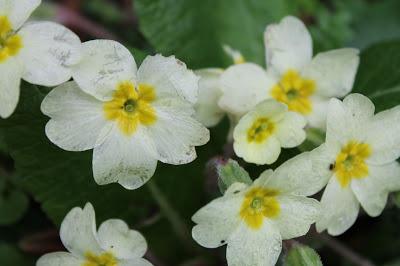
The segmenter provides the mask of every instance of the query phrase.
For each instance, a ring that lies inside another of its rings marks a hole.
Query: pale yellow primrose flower
[[[67,81],[71,78],[71,71],[69,66],[77,63],[80,59],[81,42],[75,34],[64,26],[51,22],[39,22],[25,23],[31,14],[40,4],[41,0],[0,0],[0,109],[0,117],[5,118],[9,117],[14,111],[19,101],[21,79],[34,84],[46,86],[55,86]]]
[[[378,113],[374,115],[374,105],[368,98],[360,94],[351,94],[342,101],[333,98],[329,104],[327,120],[327,129],[326,142],[311,152],[311,158],[304,158],[303,163],[313,162],[313,172],[318,172],[321,180],[326,186],[321,201],[321,215],[316,224],[317,230],[320,232],[326,229],[330,235],[340,235],[352,226],[358,217],[360,204],[367,214],[373,217],[379,216],[386,205],[388,194],[393,191],[400,190],[400,165],[396,160],[400,155],[400,106]],[[312,174],[312,171],[303,173],[303,175]]]
[[[311,37],[303,22],[293,16],[287,16],[280,23],[267,26],[264,36],[265,40],[267,71],[254,63],[247,63],[231,66],[221,76],[221,87],[223,94],[219,102],[220,107],[229,113],[240,116],[248,112],[258,103],[268,98],[273,98],[288,105],[289,110],[297,112],[305,116],[310,126],[314,127],[325,128],[326,110],[330,97],[342,97],[351,91],[359,61],[358,50],[346,48],[321,53],[312,58],[312,42]]]
[[[97,184],[106,184],[117,182],[128,189],[136,189],[148,181],[154,173],[158,160],[170,164],[184,164],[193,161],[196,157],[195,146],[204,145],[209,139],[209,131],[194,118],[194,104],[197,100],[198,79],[193,72],[188,70],[185,64],[173,57],[148,56],[138,70],[134,58],[124,46],[114,41],[98,40],[83,43],[83,60],[73,68],[73,77],[75,81],[67,83],[56,88],[47,95],[41,106],[42,112],[52,118],[46,125],[46,136],[58,146],[68,151],[81,151],[93,149],[93,173]]]
[[[236,154],[247,162],[258,164],[270,164],[276,161],[281,151],[281,147],[288,148],[292,148],[297,146],[305,140],[306,136],[304,129],[307,122],[304,117],[297,113],[288,111],[288,107],[286,105],[271,99],[259,103],[256,107],[241,118],[235,128],[233,134],[234,144],[234,150]]]
[[[147,244],[145,239],[139,232],[129,229],[128,225],[123,221],[118,219],[111,219],[102,223],[97,232],[96,228],[95,213],[92,205],[88,202],[83,209],[77,207],[72,209],[66,216],[61,224],[60,233],[60,237],[63,244],[69,252],[57,252],[46,254],[39,259],[36,264],[38,266],[56,266],[60,265],[77,266],[150,266],[153,264],[142,258],[147,250]]]
[[[276,263],[282,248],[282,240],[290,239],[305,235],[318,216],[319,212],[319,201],[306,197],[317,192],[322,187],[317,174],[303,175],[303,172],[312,172],[312,165],[304,160],[310,161],[310,153],[304,153],[286,162],[274,171],[266,170],[251,186],[241,183],[235,183],[229,187],[223,196],[214,200],[197,212],[191,219],[196,223],[192,231],[192,236],[201,246],[209,248],[216,248],[227,244],[226,258],[229,266],[272,266]]]

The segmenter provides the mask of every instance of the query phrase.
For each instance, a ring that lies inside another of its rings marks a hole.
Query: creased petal
[[[220,77],[223,71],[220,69],[209,68],[211,69],[203,69],[195,71],[196,75],[200,76],[199,87],[199,91],[198,100],[195,106],[196,114],[196,118],[203,124],[207,127],[212,127],[216,125],[220,122],[224,115],[223,110],[219,107],[218,102],[222,94],[219,81]]]
[[[70,66],[79,62],[81,55],[81,43],[79,37],[74,33],[65,27],[61,25],[51,22],[37,22],[24,25],[19,32],[22,37],[23,47],[18,55],[25,67],[23,79],[31,83],[46,86],[56,86],[71,79],[71,71]]]
[[[102,223],[99,228],[98,233],[98,237],[101,247],[105,250],[110,252],[120,259],[128,259],[141,258],[145,253],[147,249],[147,243],[145,239],[139,232],[129,229],[128,225],[124,221],[117,219],[111,219]]]
[[[241,205],[243,200],[243,192],[246,187],[239,183],[231,185],[225,194],[225,196],[215,199],[195,213],[192,219],[197,225],[192,228],[192,238],[199,244],[204,247],[211,248],[215,248],[226,244],[228,239],[230,236],[240,223],[240,218],[239,214]]]
[[[17,105],[19,100],[20,90],[20,86],[23,69],[20,63],[14,58],[9,58],[7,61],[0,63],[0,117],[4,118],[8,118],[14,111]]]
[[[302,236],[306,234],[309,231],[311,224],[315,223],[320,211],[320,205],[317,200],[300,196],[295,196],[283,195],[277,197],[278,203],[279,201],[280,211],[279,216],[272,221],[277,228],[279,228],[280,233],[283,239],[290,239]]]
[[[93,172],[95,180],[99,185],[103,185],[115,182],[117,182],[127,189],[135,189],[146,183],[153,175],[155,171],[157,163],[156,154],[154,144],[151,139],[147,136],[143,127],[139,127],[137,131],[131,136],[124,135],[116,125],[115,126],[102,144],[94,148],[93,157]]]
[[[323,194],[321,201],[321,212],[316,224],[317,231],[321,232],[327,228],[328,233],[334,236],[342,234],[354,224],[358,216],[360,204],[352,191],[350,187],[342,188],[336,177],[332,177],[329,182]]]
[[[332,172],[328,169],[331,162],[330,158],[326,153],[324,146],[321,146],[310,152],[303,153],[287,161],[277,168],[265,185],[266,186],[274,188],[285,194],[308,196],[312,195],[318,192],[327,184],[329,179],[332,175]]]
[[[366,142],[370,144],[372,147],[373,152],[370,158],[366,160],[372,164],[383,164],[392,162],[397,159],[400,155],[400,106],[398,106],[393,108],[379,113],[374,116],[368,128],[364,131],[366,135]]]
[[[71,210],[66,216],[61,224],[60,233],[61,240],[67,250],[71,252],[72,254],[77,256],[84,257],[85,253],[89,252],[97,254],[101,253],[101,249],[97,242],[96,233],[96,228],[95,213],[93,207],[90,203],[87,203],[83,209],[76,207]]]
[[[78,258],[71,254],[66,252],[53,252],[55,253],[50,253],[43,256],[39,258],[40,259],[36,262],[36,266],[77,266],[81,265],[85,262],[82,258]]]
[[[219,102],[219,106],[224,110],[231,114],[241,116],[248,112],[260,102],[268,98],[268,90],[276,83],[276,79],[272,75],[268,75],[266,71],[256,64],[250,63],[245,63],[243,64],[235,65],[228,68],[221,76],[220,83],[223,94]]]
[[[272,67],[280,73],[282,74],[290,69],[300,70],[310,62],[312,57],[312,39],[304,23],[295,17],[289,16],[283,18],[279,24],[274,24],[267,26],[264,36],[267,66]]]
[[[389,192],[400,190],[400,166],[398,162],[393,162],[393,163],[380,166],[369,166],[369,176],[361,179],[353,179],[351,183],[351,187],[354,193],[361,204],[363,208],[369,215],[374,217],[379,216],[382,212],[386,204]]]
[[[188,163],[194,160],[196,156],[195,146],[203,145],[209,141],[209,131],[201,123],[197,121],[191,116],[194,112],[193,108],[184,101],[174,98],[160,100],[154,104],[157,114],[157,121],[155,125],[148,127],[149,134],[154,141],[159,155],[159,160],[165,163],[180,165]]]
[[[82,58],[81,62],[73,67],[73,79],[77,82],[81,89],[97,98],[101,100],[110,100],[114,91],[119,83],[127,81],[131,81],[135,83],[137,68],[135,61],[128,49],[118,42],[109,40],[95,40],[82,43]]]
[[[350,48],[344,48],[330,51],[318,54],[304,70],[301,75],[315,81],[317,87],[316,94],[326,97],[343,97],[351,91],[354,83],[355,77],[359,63],[359,50]]]
[[[27,21],[33,11],[41,4],[41,0],[0,0],[0,15],[6,15],[10,21],[13,30],[17,30],[21,27],[23,23]]]
[[[256,265],[263,266],[272,266],[276,264],[282,248],[282,239],[279,232],[272,224],[265,220],[262,227],[258,230],[252,230],[243,222],[240,226],[230,238],[228,244],[226,254],[228,265],[233,266],[252,266]]]
[[[276,134],[283,148],[292,148],[297,146],[301,144],[306,138],[306,134],[304,128],[307,122],[303,116],[297,113],[293,112],[287,112],[284,117],[279,123]]]
[[[158,54],[154,56],[149,56],[145,58],[138,71],[138,82],[154,86],[158,97],[174,97],[178,96],[183,99],[194,104],[197,100],[198,96],[198,86],[199,78],[192,71],[187,69],[186,65],[181,61],[177,59],[173,56],[167,57]]]
[[[315,95],[311,97],[312,105],[312,112],[305,117],[308,121],[308,125],[313,128],[318,128],[324,130],[322,131],[326,131],[326,124],[329,101],[330,98],[326,98]]]
[[[41,111],[52,119],[46,125],[46,135],[55,144],[63,149],[70,151],[81,151],[91,149],[102,143],[109,132],[111,128],[111,123],[105,120],[102,103],[93,97],[81,91],[75,82],[68,82],[54,89],[46,96],[41,105]]]

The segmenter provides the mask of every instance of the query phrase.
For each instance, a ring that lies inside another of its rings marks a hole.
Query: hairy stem
[[[329,236],[325,234],[317,234],[316,232],[315,237],[322,242],[328,247],[347,260],[355,265],[360,266],[376,266],[372,262],[367,259],[363,257],[359,254],[355,252],[341,242],[336,239]]]
[[[171,225],[173,230],[178,237],[182,242],[184,246],[188,252],[193,253],[196,249],[191,240],[190,232],[187,226],[180,216],[171,205],[167,198],[165,196],[154,181],[150,180],[147,184],[147,186],[153,197],[157,203],[162,213]]]

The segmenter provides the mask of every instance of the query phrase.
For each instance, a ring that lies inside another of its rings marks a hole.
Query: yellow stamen
[[[117,260],[114,255],[108,252],[103,253],[99,255],[89,252],[86,252],[85,257],[86,260],[85,261],[81,266],[117,266],[118,264]]]
[[[303,114],[309,114],[312,110],[312,104],[310,98],[310,96],[314,93],[316,86],[314,81],[309,79],[305,79],[300,76],[296,71],[292,70],[288,70],[283,76],[279,83],[272,88],[271,95],[276,100],[286,104],[289,110],[297,112]]]
[[[136,91],[135,86],[130,80],[119,84],[115,92],[111,101],[105,103],[103,107],[106,119],[116,121],[121,131],[127,136],[134,134],[140,124],[147,125],[153,124],[157,120],[156,111],[151,105],[156,97],[154,88],[152,86],[145,84],[139,84],[139,85]]]
[[[274,133],[275,129],[275,124],[267,118],[258,118],[248,130],[247,133],[247,138],[248,142],[253,142],[260,143],[264,141],[268,138]]]
[[[344,147],[343,145],[341,152],[337,155],[335,163],[332,170],[333,170],[341,186],[344,188],[348,186],[352,178],[360,179],[368,176],[369,171],[368,166],[365,161],[372,153],[372,149],[368,144],[355,141],[349,141]]]
[[[0,16],[0,63],[8,59],[9,57],[17,55],[20,50],[22,47],[22,38],[18,35],[14,34],[9,19],[5,16]]]
[[[255,187],[248,192],[246,194],[240,210],[240,216],[246,223],[250,228],[255,230],[260,229],[262,225],[265,218],[273,218],[278,216],[280,212],[280,207],[279,203],[275,197],[280,193],[276,190],[259,187]]]

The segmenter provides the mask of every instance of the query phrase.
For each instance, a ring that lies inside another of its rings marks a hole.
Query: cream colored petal
[[[281,20],[278,24],[274,24],[268,25],[264,33],[264,37],[266,52],[266,59],[268,68],[272,67],[280,73],[283,74],[289,69],[300,70],[310,62],[312,57],[312,39],[304,23],[297,18],[292,16],[287,16]]]
[[[33,11],[41,4],[41,0],[0,0],[0,15],[6,15],[11,23],[12,29],[17,30],[27,21]]]
[[[0,118],[7,118],[12,115],[17,106],[19,100],[20,92],[20,86],[23,70],[22,66],[16,58],[10,58],[5,61],[0,63]]]
[[[53,252],[55,253],[50,253],[42,256],[39,259],[36,263],[36,266],[78,266],[83,265],[84,261],[83,257],[77,257],[69,253],[65,252]]]
[[[24,25],[18,33],[22,38],[23,47],[18,55],[24,65],[24,70],[23,79],[31,83],[46,86],[57,86],[71,79],[71,66],[79,62],[81,58],[81,43],[79,37],[65,26],[51,22],[36,22]]]

